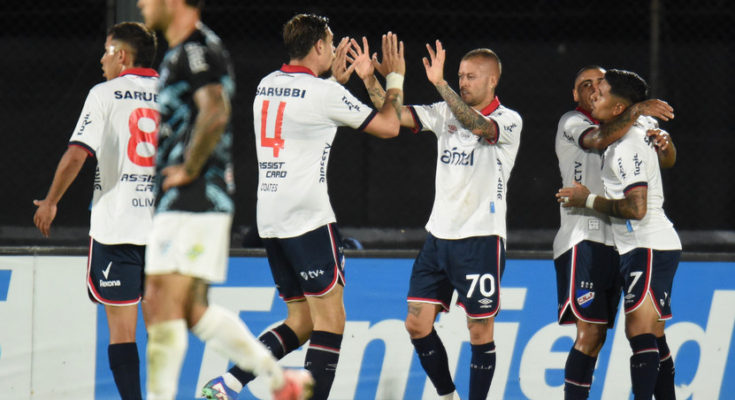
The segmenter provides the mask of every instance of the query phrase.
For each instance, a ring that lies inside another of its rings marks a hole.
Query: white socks
[[[188,334],[185,319],[177,319],[149,325],[148,330],[147,359],[147,400],[174,400],[177,391],[180,371],[188,344]]]
[[[242,321],[233,313],[216,305],[209,305],[207,310],[198,322],[192,329],[192,333],[208,344],[213,346],[216,351],[230,359],[240,368],[246,371],[251,371],[255,375],[268,374],[271,378],[271,389],[280,389],[284,383],[283,371],[276,363],[275,359],[259,340],[254,337]]]

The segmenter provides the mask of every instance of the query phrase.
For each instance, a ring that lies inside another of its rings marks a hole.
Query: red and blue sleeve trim
[[[647,187],[649,183],[645,182],[637,182],[627,186],[623,191],[625,195],[627,195],[629,191],[638,187]]]
[[[83,150],[87,152],[90,157],[96,157],[96,154],[94,150],[89,146],[85,143],[77,141],[73,141],[69,142],[68,146],[73,146],[82,148]]]
[[[407,106],[410,112],[415,125],[415,127],[410,130],[414,133],[417,133],[423,130],[423,126],[413,106]]]
[[[590,127],[581,134],[578,141],[578,145],[583,149],[585,150],[589,149],[584,145],[584,138],[595,129],[594,127]]]
[[[358,128],[358,130],[363,131],[372,120],[377,115],[378,111],[374,110],[372,110],[372,111],[368,116]]]

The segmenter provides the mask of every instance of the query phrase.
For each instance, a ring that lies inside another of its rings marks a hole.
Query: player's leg
[[[136,330],[138,305],[134,304],[125,306],[114,306],[106,305],[105,308],[110,335],[110,343],[108,347],[108,357],[113,376],[122,400],[142,398],[140,381],[138,349],[136,342]]]
[[[423,369],[433,384],[439,395],[451,399],[455,392],[455,386],[449,369],[447,352],[433,325],[437,315],[443,309],[441,305],[429,303],[417,302],[409,300],[407,316],[405,322],[405,326]]]
[[[188,338],[187,325],[185,317],[185,305],[188,301],[188,291],[191,284],[191,277],[174,273],[169,274],[147,275],[146,279],[145,300],[148,310],[147,330],[148,334],[147,355],[147,398],[152,400],[165,399],[174,399],[177,391],[180,371],[188,344]]]
[[[258,339],[273,355],[278,360],[284,357],[292,351],[297,349],[308,340],[313,329],[313,324],[309,310],[309,307],[305,299],[301,298],[302,299],[286,302],[288,315],[285,321],[281,324],[261,334]],[[255,378],[255,375],[248,371],[244,371],[235,364],[228,372],[221,377],[213,379],[207,386],[215,385],[221,380],[228,388],[237,393],[241,391],[243,387]]]
[[[565,365],[565,399],[571,400],[588,398],[598,354],[602,347],[606,338],[607,329],[613,325],[619,299],[619,284],[617,279],[619,267],[617,256],[613,248],[592,241],[582,241],[571,249],[555,259],[560,324],[576,323],[576,338]]]
[[[495,345],[493,337],[494,323],[494,317],[482,318],[471,318],[467,317],[467,325],[470,336],[471,351],[472,353],[470,367],[470,385],[469,400],[482,400],[486,399],[494,374],[496,363]]]
[[[110,334],[110,342],[108,346],[108,360],[119,394],[123,400],[142,398],[140,381],[138,352],[136,341],[137,307],[142,295],[144,247],[124,244],[107,245],[91,240],[88,269],[88,293],[93,301],[104,305]]]
[[[621,256],[621,271],[623,273],[625,294],[626,332],[633,354],[630,359],[631,380],[635,399],[651,399],[653,395],[658,373],[659,357],[658,346],[654,332],[659,319],[659,315],[654,305],[654,300],[651,295],[651,283],[653,262],[651,249],[637,248]]]
[[[503,239],[497,236],[483,236],[451,241],[447,241],[451,263],[448,275],[453,287],[457,290],[459,304],[466,312],[472,352],[470,366],[469,399],[474,400],[485,399],[490,388],[496,365],[495,345],[493,337],[494,318],[499,311],[500,291],[500,283],[505,264],[505,253]]]
[[[680,251],[661,251],[653,250],[654,264],[654,275],[652,279],[651,286],[655,299],[655,305],[661,319],[657,322],[654,333],[657,339],[660,360],[659,368],[654,395],[657,400],[670,400],[675,399],[675,370],[674,361],[667,343],[664,329],[666,320],[672,317],[670,305],[674,275],[677,269],[681,253]]]

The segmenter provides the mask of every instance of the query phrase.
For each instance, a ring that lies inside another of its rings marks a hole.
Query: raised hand
[[[431,45],[425,44],[429,54],[429,60],[425,56],[422,60],[426,71],[427,78],[432,84],[437,85],[444,81],[443,75],[443,71],[446,54],[440,41],[436,40],[435,44],[436,50],[432,49]]]
[[[349,79],[355,68],[355,64],[354,63],[348,67],[347,63],[348,59],[348,52],[352,47],[349,37],[343,37],[335,50],[335,56],[331,66],[332,75],[337,82],[344,85]]]
[[[671,140],[669,134],[665,131],[658,129],[651,129],[647,131],[647,136],[651,139],[658,150],[663,151],[667,151],[670,145]]]
[[[579,207],[581,208],[585,207],[587,198],[590,193],[589,189],[585,186],[575,181],[573,182],[574,186],[570,187],[566,187],[559,190],[556,195],[557,201],[564,207]]]
[[[351,45],[349,49],[348,61],[350,61],[352,66],[359,77],[364,80],[370,77],[374,74],[374,67],[369,55],[369,45],[367,39],[364,36],[362,39],[363,45],[362,49],[356,40],[351,39]]]
[[[395,72],[401,75],[405,75],[404,45],[402,41],[399,42],[396,34],[389,32],[382,36],[382,58],[381,69],[378,70],[382,73],[386,72],[388,73]]]

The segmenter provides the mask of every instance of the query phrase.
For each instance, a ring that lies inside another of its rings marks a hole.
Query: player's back
[[[327,167],[332,144],[338,126],[347,125],[357,129],[369,121],[372,110],[357,100],[339,84],[318,78],[308,68],[284,65],[281,69],[270,74],[261,80],[253,103],[255,140],[259,169],[257,216],[259,232],[262,237],[293,237],[335,221],[327,191]]]
[[[601,177],[602,158],[600,153],[594,150],[583,148],[581,142],[585,134],[599,124],[590,117],[578,109],[565,113],[560,119],[557,130],[555,142],[555,148],[562,180],[562,187],[571,187],[576,182],[586,186],[591,193],[600,195],[604,192]],[[608,217],[598,212],[586,208],[560,207],[560,228],[554,240],[554,258],[558,257],[581,240],[589,240],[599,243],[613,245],[613,240]]]
[[[623,254],[637,247],[661,250],[672,250],[681,249],[681,244],[672,223],[667,217],[663,209],[664,196],[658,156],[650,138],[646,135],[646,130],[652,127],[648,118],[640,118],[623,138],[610,145],[604,154],[604,163],[602,175],[606,196],[613,199],[623,199],[629,191],[639,187],[647,187],[647,212],[641,220],[629,220],[611,217],[615,242],[619,252]]]
[[[153,70],[140,68],[127,69],[121,76],[96,86],[91,90],[80,121],[70,143],[79,144],[91,151],[97,160],[90,228],[90,235],[99,242],[108,244],[119,243],[145,244],[153,208],[153,185],[156,138],[158,127],[158,111],[157,78]]]

